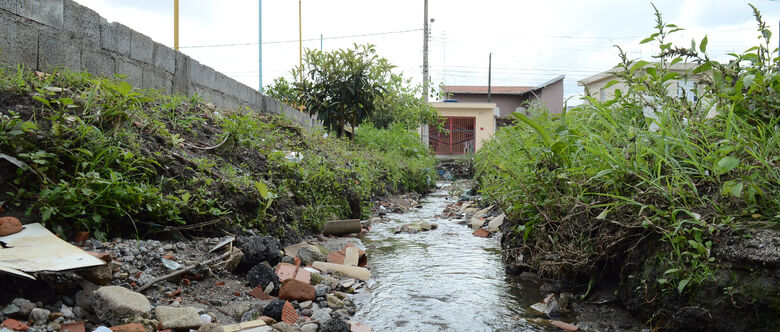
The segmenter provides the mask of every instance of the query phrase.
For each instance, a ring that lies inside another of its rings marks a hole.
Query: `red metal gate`
[[[435,127],[429,127],[429,141],[430,147],[434,150],[436,154],[460,154],[473,153],[475,145],[475,117],[444,117],[445,121],[443,127],[443,131],[437,131]]]

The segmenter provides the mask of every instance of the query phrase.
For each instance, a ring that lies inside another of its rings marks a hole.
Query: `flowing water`
[[[363,239],[364,244],[371,249],[368,253],[374,279],[368,292],[356,295],[355,299],[360,309],[353,319],[371,326],[377,331],[537,331],[542,329],[527,322],[525,318],[539,316],[528,307],[542,297],[535,287],[528,287],[507,278],[502,260],[498,236],[483,238],[473,236],[470,228],[452,220],[438,218],[446,206],[457,202],[447,194],[449,183],[441,183],[437,191],[421,200],[422,208],[414,208],[405,214],[388,214],[386,220],[372,224],[372,229]],[[413,234],[394,234],[394,227],[420,221],[437,224],[439,229]]]

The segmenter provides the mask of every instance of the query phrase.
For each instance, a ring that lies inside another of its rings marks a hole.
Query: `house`
[[[617,79],[616,73],[624,69],[616,67],[611,69],[591,76],[578,81],[578,85],[584,87],[591,97],[601,102],[609,100],[613,98],[616,90],[626,91],[627,89],[625,82],[620,81],[608,87],[607,86],[610,82]],[[696,88],[697,82],[702,78],[701,74],[693,75],[685,79],[685,73],[699,66],[694,63],[688,63],[680,62],[668,67],[668,71],[680,74],[678,79],[668,81],[667,90],[670,96],[681,96],[684,90],[686,93],[686,97],[693,101],[695,97],[694,93],[690,93]],[[641,69],[640,75],[646,73],[647,68],[659,64],[657,63],[650,63]]]
[[[442,90],[451,98],[459,101],[468,103],[485,102],[495,103],[498,108],[498,113],[497,115],[499,119],[511,119],[511,114],[515,112],[518,108],[526,109],[530,106],[547,108],[551,114],[561,114],[563,107],[563,81],[566,75],[562,75],[537,86],[494,86],[490,87],[490,100],[488,100],[488,86],[443,86]]]
[[[448,102],[431,102],[430,104],[436,109],[444,121],[444,130],[439,131],[434,127],[422,128],[423,139],[427,138],[429,146],[438,156],[468,155],[477,151],[482,147],[483,142],[492,138],[496,130],[496,103]],[[429,134],[425,137],[426,130]]]

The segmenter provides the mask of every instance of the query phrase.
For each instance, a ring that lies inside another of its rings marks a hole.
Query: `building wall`
[[[587,87],[589,91],[589,95],[599,101],[605,101],[614,98],[615,91],[619,89],[624,92],[627,91],[627,86],[625,82],[621,81],[607,88],[605,88],[607,84],[613,80],[618,79],[613,75],[608,75],[601,79],[587,84],[582,84]],[[681,80],[669,80],[666,84],[666,89],[669,96],[677,96],[679,87],[685,83]],[[702,78],[701,75],[693,75],[693,77],[689,78],[687,82],[697,82]],[[683,70],[671,70],[678,73],[682,76],[686,72]],[[702,92],[703,90],[700,86],[699,91]]]
[[[116,74],[124,75],[127,82],[137,88],[152,89],[191,96],[197,94],[207,101],[219,107],[234,108],[245,106],[256,111],[282,115],[306,128],[320,125],[311,117],[226,76],[182,53],[155,42],[150,38],[116,22],[110,23],[94,11],[70,0],[0,0],[0,65],[15,67],[20,64],[30,70],[51,72],[59,68],[67,68],[73,71],[86,71],[97,76],[110,77]]]
[[[563,80],[560,80],[547,86],[542,89],[536,94],[540,94],[540,97],[543,104],[548,110],[550,114],[558,114],[562,113],[563,105]]]
[[[523,96],[517,95],[509,95],[501,94],[499,95],[491,95],[491,103],[494,103],[499,109],[500,113],[500,117],[506,117],[513,113],[518,106],[519,108],[525,99]],[[460,102],[469,103],[487,103],[487,94],[453,94],[452,97]]]
[[[435,108],[441,116],[452,117],[475,117],[475,151],[478,151],[483,146],[483,142],[492,138],[495,133],[496,125],[493,109],[496,107],[496,103],[475,103],[459,102],[455,103],[445,102],[432,102],[431,105]]]

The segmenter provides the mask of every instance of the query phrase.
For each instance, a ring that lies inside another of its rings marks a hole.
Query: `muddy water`
[[[353,319],[373,327],[375,331],[535,331],[542,330],[527,322],[526,318],[539,317],[527,307],[541,298],[535,287],[525,286],[507,278],[501,258],[499,237],[481,238],[473,236],[469,227],[458,224],[458,220],[447,220],[434,217],[455,201],[447,195],[448,183],[440,183],[438,191],[420,200],[423,208],[414,208],[406,214],[388,214],[388,220],[372,224],[372,229],[362,241],[369,249],[369,259],[375,279],[369,282],[370,290],[355,297],[360,309]],[[413,234],[393,234],[394,227],[417,221],[425,221],[439,225],[437,230]]]

